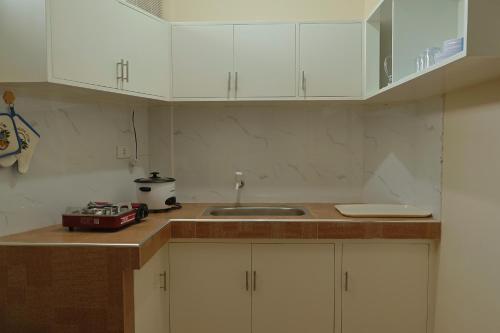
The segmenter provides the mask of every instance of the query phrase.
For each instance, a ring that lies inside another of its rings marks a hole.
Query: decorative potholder
[[[24,174],[28,171],[33,154],[40,139],[40,135],[23,117],[16,113],[15,113],[14,117],[14,121],[18,131],[18,135],[21,143],[21,152],[17,154],[18,167],[18,171],[22,174]]]
[[[17,158],[15,155],[21,151],[21,145],[16,125],[11,115],[7,113],[0,113],[0,166],[5,167],[10,167],[16,162]]]

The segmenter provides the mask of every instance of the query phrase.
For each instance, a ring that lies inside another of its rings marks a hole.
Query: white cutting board
[[[431,217],[433,213],[428,210],[409,205],[387,204],[346,204],[344,205],[335,205],[336,208],[342,215],[350,217],[416,217]]]

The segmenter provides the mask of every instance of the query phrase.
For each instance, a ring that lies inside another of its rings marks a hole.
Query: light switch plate
[[[131,156],[130,148],[131,147],[123,145],[125,146],[117,146],[116,149],[116,158],[119,159],[129,159]]]

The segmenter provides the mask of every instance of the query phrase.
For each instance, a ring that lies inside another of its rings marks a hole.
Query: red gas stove
[[[148,209],[146,204],[127,204],[119,203],[115,204],[104,202],[91,202],[84,208],[68,208],[67,212],[62,217],[62,223],[64,227],[68,227],[70,231],[74,231],[75,228],[88,229],[99,229],[112,230],[121,228],[131,224],[138,223],[144,218],[148,216]]]

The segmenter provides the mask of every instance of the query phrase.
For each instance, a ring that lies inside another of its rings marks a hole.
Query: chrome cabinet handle
[[[344,288],[347,293],[349,290],[349,273],[347,272],[345,272],[345,275]]]
[[[123,79],[123,60],[120,60],[122,61],[116,63],[116,69],[117,77],[116,77],[118,81]]]
[[[123,80],[124,70],[123,68],[124,62],[123,58],[119,63],[118,61],[116,65],[116,69],[117,75],[116,73],[117,83],[117,88],[119,89],[123,89]]]
[[[246,285],[246,291],[249,291],[249,271],[247,271],[245,272],[246,278],[246,283],[245,281]]]
[[[235,97],[236,97],[238,90],[238,72],[235,72]]]
[[[256,291],[256,286],[257,288],[256,281],[256,271],[253,271],[253,280],[252,278],[253,282],[253,291]]]
[[[128,83],[129,81],[129,61],[127,60],[124,64],[125,70],[126,68],[125,72],[127,74],[123,77],[124,81]]]
[[[306,89],[306,85],[305,72],[303,69],[302,74],[302,78],[301,82],[302,90],[305,91]]]
[[[166,293],[167,289],[167,274],[165,270],[161,275],[159,276],[163,278],[163,283],[161,287],[159,288],[165,291]]]

